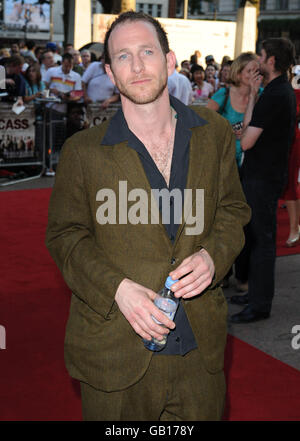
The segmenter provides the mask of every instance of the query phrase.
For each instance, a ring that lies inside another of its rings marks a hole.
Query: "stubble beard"
[[[155,101],[162,95],[164,91],[167,86],[168,77],[166,72],[163,77],[160,77],[157,85],[153,88],[148,91],[146,87],[144,92],[138,92],[139,87],[138,85],[136,93],[132,91],[121,82],[117,80],[116,85],[121,95],[125,97],[130,101],[135,104],[147,104],[151,103]]]
[[[265,69],[264,68],[262,64],[259,64],[259,68],[260,74],[265,78],[263,79],[268,79],[269,75],[268,71]]]

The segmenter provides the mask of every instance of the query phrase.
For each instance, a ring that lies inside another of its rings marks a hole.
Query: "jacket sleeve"
[[[216,210],[213,224],[209,235],[203,238],[199,238],[198,249],[205,248],[213,260],[215,265],[215,275],[213,279],[211,287],[213,287],[223,279],[231,267],[235,259],[239,254],[243,247],[245,242],[243,227],[249,222],[251,215],[251,210],[247,203],[242,189],[235,158],[235,138],[230,125],[227,121],[225,136],[221,138],[221,150],[217,203]]]
[[[76,146],[72,144],[72,139],[68,139],[65,144],[61,153],[54,186],[50,200],[48,216],[48,223],[46,235],[46,246],[61,272],[65,281],[74,294],[100,315],[107,319],[114,305],[114,297],[119,284],[126,277],[114,265],[111,258],[96,244],[93,234],[94,226],[79,155],[76,150]]]

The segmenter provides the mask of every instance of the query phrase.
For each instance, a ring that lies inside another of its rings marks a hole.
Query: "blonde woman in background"
[[[242,132],[244,115],[248,104],[250,92],[250,81],[254,72],[259,69],[259,65],[256,54],[250,52],[240,54],[232,63],[230,70],[230,75],[228,83],[229,87],[221,87],[211,98],[208,102],[207,107],[213,110],[217,111],[229,121],[235,134],[236,140],[236,160],[239,170],[242,164],[244,155],[241,147],[240,140]],[[239,274],[237,270],[235,275],[237,280],[236,286],[237,292],[246,292],[248,289],[248,274]],[[223,288],[229,287],[229,278],[232,273],[231,269],[223,281]],[[258,96],[262,93],[263,89],[261,87]]]
[[[229,88],[225,87],[220,88],[211,98],[208,102],[207,107],[213,110],[220,112],[231,124],[236,137],[236,159],[239,168],[241,166],[243,157],[242,150],[240,143],[240,139],[243,125],[244,114],[248,104],[250,92],[250,80],[252,75],[259,67],[256,54],[250,52],[240,54],[231,65],[229,83]],[[263,89],[261,87],[259,94],[260,95]]]

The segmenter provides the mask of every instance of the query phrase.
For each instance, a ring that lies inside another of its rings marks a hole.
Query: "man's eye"
[[[153,51],[151,50],[145,50],[145,54],[148,55],[152,55],[153,53]]]
[[[119,60],[125,60],[127,58],[127,54],[122,54],[119,56]]]

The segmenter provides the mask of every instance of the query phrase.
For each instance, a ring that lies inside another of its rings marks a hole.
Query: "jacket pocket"
[[[192,311],[188,314],[191,322],[193,331],[197,341],[198,347],[203,359],[207,371],[213,374],[223,370],[224,364],[224,354],[227,338],[227,318],[228,308],[227,303],[221,288],[218,287],[211,291],[209,289],[203,296],[194,300],[196,301],[194,305],[190,304]]]

